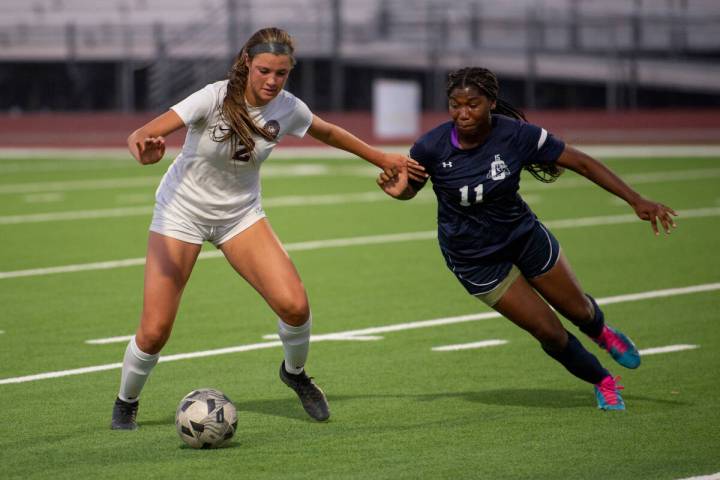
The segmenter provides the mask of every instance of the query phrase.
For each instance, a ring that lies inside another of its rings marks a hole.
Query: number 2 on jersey
[[[470,206],[471,204],[469,201],[469,186],[465,185],[459,189],[461,194],[461,198],[460,205],[466,207]],[[482,202],[483,192],[483,184],[479,184],[478,186],[473,189],[476,195],[475,201],[472,203],[478,204]]]

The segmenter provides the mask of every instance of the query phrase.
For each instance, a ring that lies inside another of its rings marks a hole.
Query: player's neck
[[[487,125],[486,127],[478,129],[477,131],[470,133],[460,133],[453,125],[452,134],[452,140],[455,147],[464,150],[472,149],[484,143],[487,139],[492,131],[492,125]]]

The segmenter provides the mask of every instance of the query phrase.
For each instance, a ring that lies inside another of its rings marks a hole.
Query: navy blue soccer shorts
[[[472,295],[480,297],[488,294],[502,286],[504,280],[508,277],[515,266],[524,277],[530,279],[537,277],[549,271],[557,262],[560,252],[560,244],[554,236],[540,221],[536,221],[534,226],[531,230],[514,241],[507,247],[489,257],[457,260],[452,254],[441,249],[447,265],[467,291]],[[482,298],[482,300],[491,305],[500,299],[498,297],[489,302]],[[506,290],[510,285],[504,285]]]

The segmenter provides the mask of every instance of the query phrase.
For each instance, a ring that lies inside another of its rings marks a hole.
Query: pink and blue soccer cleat
[[[602,332],[599,337],[593,339],[600,347],[609,352],[614,360],[624,367],[631,369],[639,367],[641,360],[640,354],[632,341],[625,335],[621,332],[606,325],[604,325]]]
[[[613,378],[612,376],[608,375],[600,382],[594,386],[596,397],[598,404],[598,408],[602,410],[625,410],[624,402],[619,392],[624,388],[616,383],[620,379],[619,377]]]

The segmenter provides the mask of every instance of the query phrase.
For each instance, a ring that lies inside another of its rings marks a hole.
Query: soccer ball
[[[175,422],[178,434],[185,443],[193,448],[217,448],[233,437],[237,426],[237,415],[236,408],[228,397],[218,390],[206,388],[192,391],[181,400],[176,412]]]

